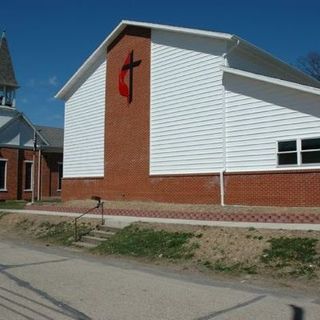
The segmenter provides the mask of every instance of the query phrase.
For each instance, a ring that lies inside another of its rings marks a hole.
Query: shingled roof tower
[[[0,44],[0,105],[10,107],[15,107],[15,90],[19,87],[15,77],[15,74],[10,54],[6,37],[5,32],[3,32],[1,37]]]

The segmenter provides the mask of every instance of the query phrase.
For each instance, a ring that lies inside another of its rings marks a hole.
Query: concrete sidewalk
[[[106,225],[111,227],[122,228],[136,222],[160,223],[173,224],[182,224],[200,226],[225,227],[229,227],[248,228],[253,227],[257,229],[274,229],[297,230],[309,230],[320,231],[320,224],[296,223],[281,223],[251,222],[219,221],[203,220],[181,219],[159,218],[138,217],[130,216],[118,216],[105,214],[105,221]],[[24,210],[14,209],[1,209],[2,212],[8,212],[30,214],[38,215],[59,216],[69,217],[73,218],[77,217],[82,213],[58,212],[48,211],[32,210],[22,209]],[[101,215],[93,214],[87,214],[82,218],[93,219],[101,219]]]

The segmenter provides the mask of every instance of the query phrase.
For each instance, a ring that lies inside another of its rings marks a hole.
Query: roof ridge
[[[36,124],[33,126],[38,127],[48,128],[55,129],[62,129],[62,130],[65,128],[50,126],[44,125],[40,125]]]

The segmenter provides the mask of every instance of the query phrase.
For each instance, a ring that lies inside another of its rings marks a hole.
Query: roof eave
[[[21,116],[25,121],[37,134],[44,143],[49,146],[50,145],[49,143],[41,133],[37,129],[27,117],[23,112],[19,112]]]
[[[106,51],[107,47],[126,26],[123,22],[120,22],[110,35],[105,39],[95,51],[91,54],[74,74],[54,97],[63,100],[65,100],[68,95],[69,90],[70,90],[77,81],[77,80],[81,78],[83,74],[89,70],[92,65],[94,65],[101,55],[103,55]]]
[[[187,34],[204,36],[209,37],[214,37],[219,39],[230,40],[233,38],[233,35],[225,33],[220,33],[216,32],[199,30],[195,29],[187,28],[176,27],[158,24],[139,22],[126,20],[122,20],[100,45],[85,61],[82,65],[67,82],[54,97],[58,99],[65,100],[69,97],[69,92],[77,81],[81,79],[84,74],[89,70],[92,65],[96,64],[97,60],[102,56],[103,58],[106,53],[107,48],[118,35],[128,26],[134,26],[167,31],[183,33]]]
[[[254,53],[264,57],[270,61],[280,63],[280,65],[306,80],[308,80],[316,86],[320,86],[320,82],[302,71],[273,56],[273,55],[249,42],[235,35],[230,34],[186,28],[157,24],[141,22],[126,20],[122,20],[100,45],[85,61],[54,97],[66,101],[71,95],[76,83],[81,82],[85,74],[91,71],[93,66],[101,62],[105,59],[107,48],[124,29],[128,26],[134,26],[147,28],[166,31],[182,33],[187,34],[234,41],[239,41],[242,46],[246,47]]]
[[[265,82],[273,84],[300,91],[313,94],[320,96],[320,89],[305,85],[304,85],[289,81],[275,78],[254,73],[237,69],[226,67],[222,66],[224,67],[221,67],[222,71],[228,73],[235,75],[242,76],[247,78]]]
[[[309,81],[310,81],[316,85],[320,86],[320,81],[309,75],[304,72],[296,67],[291,65],[280,59],[274,56],[270,53],[265,50],[260,48],[244,39],[233,34],[232,39],[236,41],[238,40],[243,46],[249,48],[253,52],[259,55],[264,57],[270,61],[279,63],[285,68],[290,71],[295,73],[296,75],[304,78]]]

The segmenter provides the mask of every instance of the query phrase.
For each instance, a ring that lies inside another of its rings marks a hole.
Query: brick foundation
[[[288,206],[292,207],[299,206],[320,206],[320,170],[310,171],[306,170],[302,171],[262,172],[247,173],[227,174],[225,180],[225,200],[226,204],[235,205],[249,205],[272,206]]]

